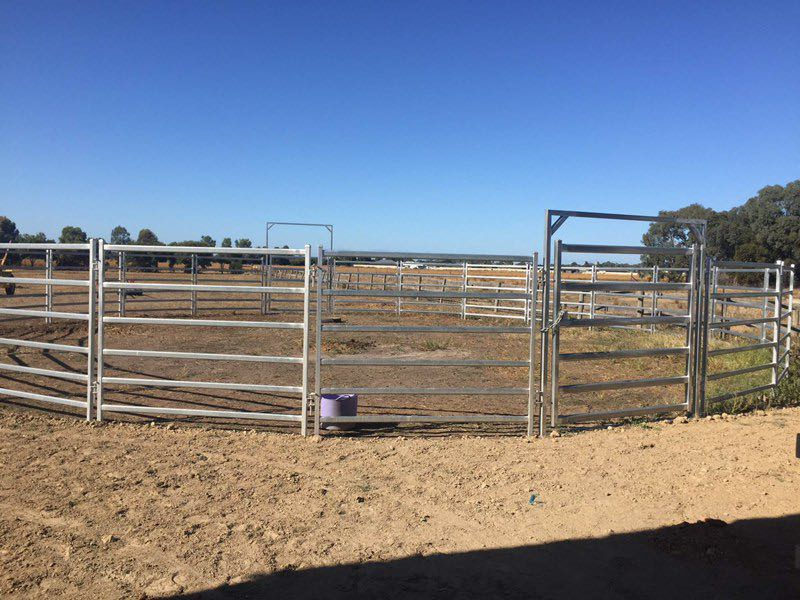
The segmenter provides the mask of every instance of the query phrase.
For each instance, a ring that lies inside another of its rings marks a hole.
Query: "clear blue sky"
[[[0,3],[0,212],[14,219],[22,231],[57,235],[63,225],[80,225],[92,235],[108,237],[112,226],[150,227],[165,241],[211,236],[249,237],[261,244],[266,219],[334,222],[340,248],[527,253],[541,245],[544,208],[650,213],[697,201],[721,210],[742,202],[764,186],[800,178],[800,2],[785,2],[373,2],[48,2],[9,0]],[[637,242],[640,225],[611,229],[603,222],[565,226],[563,238],[591,242]],[[321,233],[276,233],[274,242],[296,244],[323,240]]]

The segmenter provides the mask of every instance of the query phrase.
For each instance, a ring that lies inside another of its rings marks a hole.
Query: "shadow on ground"
[[[730,524],[714,520],[599,538],[571,540],[531,546],[413,557],[396,560],[287,571],[253,576],[252,580],[195,593],[171,597],[184,599],[277,598],[285,599],[424,598],[647,598],[699,598],[708,599],[749,598],[800,598],[800,571],[796,567],[796,548],[800,541],[800,514],[782,518],[738,521]]]

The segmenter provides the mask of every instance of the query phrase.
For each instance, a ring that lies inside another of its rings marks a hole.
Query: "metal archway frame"
[[[546,428],[547,403],[543,399],[548,386],[548,355],[550,348],[550,329],[554,326],[558,326],[558,321],[550,314],[551,274],[553,254],[552,235],[571,217],[577,218],[656,223],[669,223],[687,226],[695,234],[700,244],[698,265],[701,271],[705,263],[704,257],[707,223],[705,219],[688,219],[676,217],[625,214],[547,209],[545,213],[545,227],[543,261],[543,272],[541,280],[542,294],[542,326],[540,362],[539,413],[540,435],[544,435]],[[556,427],[558,420],[558,415],[551,409],[551,426]]]
[[[268,249],[269,247],[269,233],[272,228],[276,226],[287,226],[310,227],[324,227],[329,233],[329,251],[332,251],[334,247],[334,228],[333,224],[314,223],[296,222],[278,222],[268,221],[266,224],[266,229],[265,244]]]

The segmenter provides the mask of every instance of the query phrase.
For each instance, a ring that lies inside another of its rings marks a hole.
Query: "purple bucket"
[[[320,409],[321,418],[331,417],[348,416],[356,416],[357,412],[358,394],[323,394],[321,398]],[[355,425],[351,423],[325,425],[325,429],[330,430],[341,430],[350,429]]]

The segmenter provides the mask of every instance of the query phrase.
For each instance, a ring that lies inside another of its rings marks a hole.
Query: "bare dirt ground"
[[[800,461],[795,456],[795,437],[800,431],[800,408],[677,424],[632,425],[528,442],[520,437],[374,438],[305,439],[290,435],[123,423],[88,425],[78,419],[39,414],[5,407],[0,410],[0,596],[18,598],[141,598],[150,597],[241,598],[583,597],[796,598],[800,592],[800,571],[795,569],[796,544],[800,544]]]

